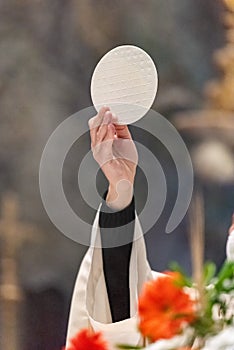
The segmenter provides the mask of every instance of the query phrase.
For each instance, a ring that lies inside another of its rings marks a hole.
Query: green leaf
[[[195,330],[196,335],[202,337],[206,336],[208,334],[212,334],[213,332],[214,322],[211,317],[208,317],[204,316],[199,318],[192,324],[192,326]]]
[[[134,350],[139,349],[143,349],[143,347],[139,346],[134,346],[122,344],[118,344],[117,347],[117,348],[122,349],[136,349]]]
[[[183,269],[177,262],[174,261],[169,264],[170,271],[171,270],[177,272],[179,272],[182,276],[181,284],[179,285],[183,286],[192,287],[192,281],[190,277],[188,277]]]
[[[216,265],[212,262],[206,262],[204,266],[204,270],[203,275],[204,273],[204,279],[205,285],[208,285],[214,277],[216,272]]]
[[[218,292],[220,292],[225,289],[225,286],[223,284],[223,282],[227,279],[234,279],[234,262],[229,261],[225,261],[222,267],[217,276],[217,278],[215,282],[215,287]]]

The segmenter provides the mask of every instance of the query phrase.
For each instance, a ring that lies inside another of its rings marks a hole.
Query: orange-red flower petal
[[[104,340],[101,332],[98,332],[94,333],[86,329],[84,329],[77,333],[77,335],[70,340],[70,346],[66,349],[64,350],[108,350],[108,346],[106,341]]]
[[[176,272],[156,279],[147,283],[144,288],[142,294],[139,299],[139,315],[140,319],[139,328],[142,334],[154,341],[161,339],[168,339],[181,332],[182,328],[185,323],[191,323],[195,318],[195,303],[179,284],[179,282],[182,277],[180,273]]]

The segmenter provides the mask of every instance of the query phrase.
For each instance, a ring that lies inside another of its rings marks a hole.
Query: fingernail
[[[109,124],[111,117],[111,112],[107,111],[108,112],[105,112],[103,120],[104,125],[105,124]]]
[[[112,117],[113,121],[117,122],[118,120],[118,116],[117,118],[116,114],[112,113]]]

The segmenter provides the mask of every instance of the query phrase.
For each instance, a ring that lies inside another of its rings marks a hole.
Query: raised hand
[[[89,120],[90,133],[91,139],[91,147],[94,158],[99,164],[109,183],[109,188],[106,200],[109,205],[114,208],[120,210],[129,204],[132,198],[134,181],[138,159],[138,154],[127,125],[118,125],[116,116],[112,114],[112,113],[108,107],[102,107],[97,115]]]

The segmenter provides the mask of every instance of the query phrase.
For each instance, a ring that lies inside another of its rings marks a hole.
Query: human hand
[[[138,159],[138,154],[127,125],[120,125],[116,124],[117,118],[110,110],[108,107],[102,107],[97,115],[89,120],[89,124],[91,140],[91,147],[94,158],[99,164],[109,183],[109,187],[106,200],[108,205],[119,210],[127,206],[131,201],[133,193],[133,187],[136,170]]]

